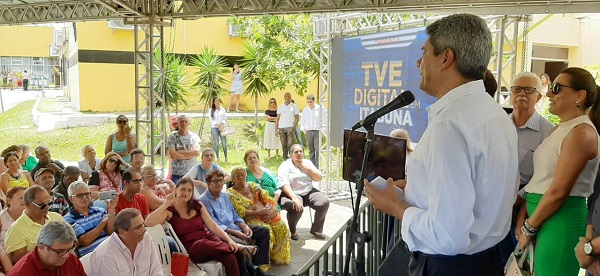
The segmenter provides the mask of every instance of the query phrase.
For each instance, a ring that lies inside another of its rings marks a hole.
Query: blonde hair
[[[411,154],[413,150],[414,150],[411,145],[409,134],[405,129],[394,129],[390,134],[391,137],[399,138],[404,139],[407,141],[406,147],[407,153]]]

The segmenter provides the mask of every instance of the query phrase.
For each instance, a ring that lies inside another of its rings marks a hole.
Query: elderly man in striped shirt
[[[536,74],[528,72],[522,72],[516,76],[511,87],[511,103],[513,107],[513,111],[510,116],[517,130],[518,139],[519,191],[530,181],[534,171],[533,162],[533,153],[542,142],[552,131],[554,125],[536,111],[535,106],[542,97],[542,85],[541,80]],[[513,221],[511,225],[511,230],[500,245],[503,264],[507,261],[510,254],[515,248],[517,243],[514,230],[515,222],[520,206],[524,200],[519,196],[514,206],[513,213]]]

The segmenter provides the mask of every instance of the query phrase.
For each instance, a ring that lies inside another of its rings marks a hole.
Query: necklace
[[[19,180],[21,178],[21,174],[19,173],[18,172],[16,176],[12,174],[9,172],[8,173],[12,179],[17,180]]]

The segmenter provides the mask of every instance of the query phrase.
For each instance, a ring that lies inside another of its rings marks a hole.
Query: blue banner
[[[418,142],[427,126],[428,120],[428,115],[425,108],[432,104],[436,99],[420,90],[419,85],[421,78],[419,69],[416,65],[417,60],[422,56],[422,47],[427,39],[427,35],[424,28],[419,28],[353,37],[343,38],[343,81],[341,91],[343,95],[343,109],[342,114],[343,128],[349,129],[356,123],[394,99],[401,93],[405,91],[410,91],[414,94],[416,99],[411,105],[391,112],[378,120],[375,126],[375,133],[387,135],[396,128],[404,128],[409,132],[411,141]]]

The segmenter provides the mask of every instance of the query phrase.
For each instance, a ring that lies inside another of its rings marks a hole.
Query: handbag
[[[226,136],[231,135],[235,133],[235,128],[231,126],[227,125],[225,126],[224,126],[220,132],[221,137],[222,136]]]
[[[534,256],[534,249],[533,244],[529,244],[522,252],[518,245],[510,256],[504,268],[504,276],[534,276],[533,266]]]
[[[189,264],[190,260],[188,256],[188,254],[176,253],[172,253],[171,271],[171,275],[176,276],[184,276],[188,275]]]

